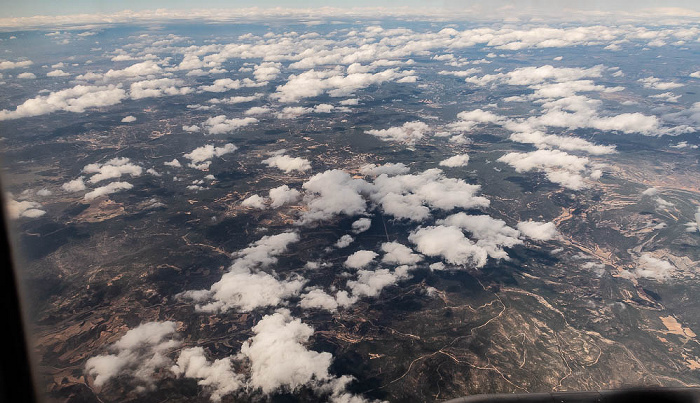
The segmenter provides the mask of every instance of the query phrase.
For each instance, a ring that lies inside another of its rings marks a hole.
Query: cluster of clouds
[[[526,237],[536,242],[560,239],[553,223],[519,222],[516,230],[503,221],[486,215],[470,215],[460,212],[437,221],[435,225],[417,228],[407,237],[415,249],[396,241],[382,243],[377,251],[362,249],[349,252],[342,265],[346,281],[343,290],[333,285],[328,291],[293,271],[280,275],[274,270],[279,258],[301,239],[299,232],[287,232],[262,238],[236,253],[229,269],[209,288],[182,292],[177,298],[194,303],[196,311],[211,314],[224,314],[230,311],[249,312],[261,309],[277,309],[274,313],[266,315],[252,328],[253,336],[244,343],[237,355],[211,360],[203,347],[183,348],[175,361],[163,354],[164,346],[180,345],[179,338],[165,334],[138,351],[114,349],[113,354],[94,357],[87,362],[86,371],[94,377],[97,387],[116,375],[127,375],[144,385],[161,369],[180,377],[193,378],[216,402],[226,395],[259,391],[266,394],[281,390],[292,391],[305,387],[333,401],[364,401],[360,397],[347,393],[346,388],[351,378],[331,375],[332,354],[310,350],[307,345],[314,332],[313,328],[293,316],[286,306],[295,301],[300,309],[319,309],[333,312],[356,303],[361,299],[376,297],[386,288],[412,278],[412,272],[429,257],[445,260],[451,270],[483,267],[487,259],[508,259],[507,249],[523,243]],[[375,207],[390,215],[421,222],[429,217],[430,209],[478,208],[488,206],[488,200],[477,195],[479,187],[444,175],[438,168],[412,174],[404,164],[364,165],[361,169],[368,180],[353,177],[344,171],[331,170],[315,175],[303,184],[305,209],[300,222],[304,224],[332,218],[338,215],[361,216],[350,225],[350,233],[360,234],[370,229],[372,221],[368,216]],[[300,200],[302,193],[283,184],[270,190],[268,198],[250,197],[243,203],[256,208],[277,207]],[[348,248],[355,239],[347,233],[335,244],[339,248]],[[447,268],[442,262],[431,264],[436,270]]]
[[[5,196],[6,210],[9,217],[13,219],[26,218],[37,218],[47,214],[40,203],[35,201],[25,200],[17,201],[9,191]]]
[[[136,385],[135,391],[140,392],[154,388],[155,379],[171,374],[177,377],[196,379],[214,402],[219,402],[226,395],[257,391],[268,394],[281,390],[294,391],[306,386],[321,396],[326,396],[333,402],[351,402],[361,403],[367,401],[345,391],[347,385],[352,379],[346,376],[338,377],[329,374],[333,356],[329,353],[309,350],[306,346],[314,332],[312,327],[291,316],[288,310],[280,309],[274,313],[263,317],[252,329],[253,336],[243,343],[237,355],[211,360],[203,346],[181,348],[183,343],[175,322],[146,322],[128,331],[116,342],[108,347],[110,353],[89,358],[85,365],[85,371],[96,387],[103,387],[109,380],[119,376],[126,377]],[[241,373],[235,367],[248,367],[249,371]],[[170,357],[180,348],[175,361]]]
[[[694,215],[694,221],[691,221],[685,224],[686,228],[686,232],[693,232],[700,231],[700,207],[698,207],[697,210]]]
[[[488,258],[501,259],[509,259],[504,248],[510,248],[523,243],[522,238],[526,237],[536,241],[547,241],[559,239],[559,234],[553,223],[528,221],[518,223],[517,229],[511,228],[502,220],[496,219],[486,215],[471,215],[461,212],[437,221],[435,226],[420,227],[410,233],[409,239],[416,247],[417,251],[427,256],[439,256],[451,265],[480,268],[487,263]],[[465,232],[471,234],[471,239],[465,236]]]
[[[374,73],[368,72],[344,73],[337,69],[320,71],[311,70],[298,74],[291,74],[286,83],[277,87],[276,92],[272,94],[273,98],[285,103],[297,102],[303,99],[315,97],[325,94],[335,97],[341,97],[353,95],[358,90],[391,81],[399,81],[412,75],[412,71],[400,71],[396,69],[389,69]]]
[[[293,106],[285,107],[274,115],[279,119],[293,119],[306,114],[315,113],[319,113],[326,114],[335,111],[349,111],[348,107],[337,107],[330,104],[322,103],[323,104],[318,104],[312,107]],[[247,111],[246,114],[251,114],[266,113],[271,112],[269,108],[254,107]]]
[[[81,113],[90,108],[111,106],[119,103],[127,97],[126,91],[114,85],[96,86],[76,85],[75,87],[63,90],[52,92],[48,95],[40,95],[26,101],[20,105],[14,110],[4,110],[0,111],[0,120],[8,120],[42,115],[58,111],[64,111]]]
[[[387,287],[394,285],[401,281],[412,278],[411,273],[423,259],[422,255],[415,253],[408,247],[397,242],[386,242],[379,247],[384,256],[378,262],[379,253],[369,250],[359,250],[349,255],[343,263],[343,267],[355,272],[354,276],[348,272],[346,285],[347,290],[336,290],[334,295],[330,294],[318,287],[307,287],[305,293],[301,295],[299,306],[305,309],[319,309],[334,312],[343,307],[348,307],[356,303],[363,297],[376,297]],[[380,264],[387,267],[372,267]]]
[[[497,160],[513,167],[518,172],[539,171],[544,172],[548,180],[552,182],[573,190],[579,190],[587,187],[586,179],[599,179],[602,175],[602,170],[596,165],[591,163],[587,157],[580,157],[558,150],[541,149],[536,151],[527,153],[515,152],[507,153]]]
[[[342,170],[330,170],[314,175],[303,185],[307,210],[301,217],[301,223],[306,224],[330,219],[338,215],[354,216],[367,213],[368,201],[374,206],[380,207],[383,212],[398,219],[407,219],[413,221],[422,221],[430,217],[430,208],[448,211],[457,208],[467,209],[485,207],[489,205],[488,199],[477,195],[481,186],[469,184],[460,179],[446,177],[440,169],[430,169],[417,174],[397,174],[381,173],[369,182],[363,179],[354,178]],[[386,173],[404,172],[405,167],[387,166]],[[376,166],[362,168],[367,172],[382,172],[382,169]]]
[[[471,75],[465,78],[465,82],[481,86],[495,86],[499,85],[522,86],[532,89],[532,93],[503,99],[507,103],[527,102],[540,105],[541,113],[524,116],[503,116],[487,110],[477,109],[459,113],[456,120],[446,126],[447,131],[444,135],[453,135],[452,141],[482,125],[497,125],[511,132],[509,139],[515,142],[533,145],[538,150],[529,152],[512,152],[501,156],[498,160],[511,166],[518,172],[543,172],[548,180],[571,190],[580,190],[587,187],[602,176],[605,164],[592,158],[616,153],[615,146],[597,144],[574,135],[573,131],[580,129],[592,129],[624,133],[639,133],[647,135],[672,134],[686,129],[680,127],[668,128],[662,126],[662,121],[656,116],[645,115],[637,112],[606,116],[601,115],[603,101],[589,97],[591,93],[609,93],[623,91],[623,87],[608,87],[594,83],[591,79],[600,78],[607,74],[617,76],[620,71],[600,65],[587,68],[545,66],[517,68],[511,71],[479,76]],[[550,130],[568,130],[567,135],[550,133]],[[658,80],[646,80],[658,84]]]
[[[674,206],[674,204],[662,198],[659,194],[660,193],[659,189],[655,187],[652,187],[645,190],[641,193],[642,197],[650,198],[655,203],[657,210],[662,210],[667,209]]]
[[[594,83],[591,79],[601,77],[605,74],[615,75],[621,71],[600,65],[588,68],[571,68],[546,65],[538,67],[522,67],[509,72],[466,77],[465,82],[481,86],[497,85],[523,86],[532,90],[532,94],[507,98],[507,102],[533,102],[541,104],[542,114],[520,119],[506,119],[492,114],[482,117],[482,121],[467,119],[463,119],[462,127],[468,130],[470,124],[489,122],[499,124],[516,133],[538,131],[545,131],[548,127],[553,128],[573,130],[587,128],[603,131],[612,131],[626,133],[640,133],[648,135],[658,135],[686,129],[682,128],[663,128],[660,118],[636,112],[601,117],[603,102],[581,93],[610,93],[623,91],[624,87],[608,87]],[[563,142],[552,137],[546,137],[543,145]],[[588,144],[579,142],[574,149],[594,149]]]
[[[22,68],[26,68],[34,64],[31,60],[22,60],[14,62],[12,61],[4,60],[0,60],[0,70],[6,70]]]
[[[129,158],[123,157],[119,157],[110,160],[102,164],[96,163],[86,165],[82,170],[83,173],[91,175],[87,182],[94,184],[109,179],[119,178],[123,175],[127,174],[133,177],[137,177],[141,175],[143,171],[143,168],[131,162]]]
[[[109,347],[111,354],[98,355],[87,360],[85,366],[85,373],[92,377],[95,386],[100,387],[112,378],[123,375],[128,375],[133,379],[138,380],[140,389],[152,387],[154,374],[157,370],[167,367],[171,362],[168,353],[182,344],[177,338],[177,323],[170,321],[165,322],[147,322],[127,331],[120,339]]]
[[[291,188],[287,185],[280,185],[282,186],[270,189],[268,198],[265,198],[258,195],[252,195],[241,202],[242,206],[258,209],[265,209],[269,207],[274,209],[286,205],[293,204],[299,201],[301,197],[301,192],[296,189]]]
[[[280,308],[273,313],[266,315],[251,329],[253,334],[241,347],[239,353],[233,356],[211,360],[203,347],[196,346],[182,349],[174,361],[171,352],[183,344],[173,322],[149,322],[130,330],[118,341],[108,348],[112,353],[90,358],[86,363],[85,372],[93,377],[95,386],[100,387],[115,376],[127,376],[143,388],[151,387],[158,372],[169,371],[176,376],[196,379],[209,394],[212,401],[220,401],[224,395],[261,391],[265,395],[281,390],[294,391],[304,387],[310,388],[316,393],[337,402],[365,402],[362,398],[344,391],[351,377],[337,377],[329,373],[333,358],[330,353],[313,351],[306,347],[315,330],[292,315],[288,309]],[[300,241],[298,233],[289,232],[271,236],[266,236],[234,254],[235,259],[228,271],[210,289],[187,291],[179,295],[181,299],[194,301],[199,312],[224,313],[230,310],[249,312],[257,308],[278,307],[291,297],[299,295],[306,280],[295,275],[285,279],[264,271],[277,262],[277,256],[286,252],[291,244]],[[351,288],[366,288],[370,278],[362,273],[354,283],[348,282]],[[356,292],[360,295],[375,295],[369,290]]]
[[[15,108],[0,111],[0,120],[36,116],[58,111],[83,112],[88,109],[112,106],[128,99],[207,93],[218,94],[276,83],[275,91],[266,95],[273,101],[292,103],[327,94],[333,97],[350,96],[362,89],[391,82],[412,83],[417,81],[416,71],[403,69],[416,63],[410,57],[434,55],[435,61],[454,66],[486,63],[490,60],[464,61],[451,53],[435,54],[482,46],[511,51],[534,48],[554,48],[608,45],[610,51],[639,42],[652,46],[696,40],[699,34],[695,28],[656,28],[625,26],[527,27],[484,27],[462,30],[447,28],[436,31],[401,28],[387,29],[377,26],[367,26],[362,29],[338,30],[325,34],[301,34],[293,32],[241,35],[234,43],[194,45],[185,38],[174,35],[161,36],[160,40],[138,41],[130,46],[131,54],[123,49],[107,53],[115,62],[138,61],[130,65],[101,72],[89,71],[75,76],[76,86],[29,99]],[[613,116],[601,116],[601,102],[577,94],[581,92],[615,92],[623,89],[595,84],[592,80],[613,72],[603,66],[581,68],[544,65],[476,76],[480,68],[441,72],[463,78],[468,83],[479,85],[517,85],[530,87],[534,93],[523,98],[538,102],[548,100],[541,105],[545,113],[524,122],[535,131],[550,127],[570,129],[593,128],[598,130],[656,134],[669,132],[658,118],[637,113],[624,113]],[[218,123],[208,122],[210,133],[225,133],[255,122],[250,116],[274,112],[268,107],[254,106],[244,118],[221,118]],[[406,126],[370,131],[383,140],[412,142],[424,135],[426,127]],[[309,113],[327,113],[333,110],[349,110],[344,106],[321,104],[312,107],[287,107],[273,114],[279,118],[292,118]],[[232,59],[249,60],[236,72],[239,76],[214,79],[208,84],[192,84],[191,77],[235,73],[222,68]],[[677,89],[681,84],[663,81],[653,76],[639,80],[644,87],[655,90]],[[267,94],[235,95],[225,99],[212,99],[212,105],[251,101]],[[31,61],[0,61],[3,70],[31,67]],[[70,75],[59,68],[65,65],[55,64],[49,75],[58,78]],[[678,99],[677,95],[666,93],[653,96],[672,102]],[[563,142],[547,134],[543,145]],[[453,140],[460,143],[464,138],[457,135]],[[684,126],[673,130],[689,130]]]
[[[265,394],[308,387],[336,401],[363,401],[344,391],[350,378],[331,375],[332,355],[307,348],[315,330],[285,308],[298,301],[298,308],[338,311],[412,277],[412,271],[423,263],[436,270],[480,269],[491,259],[508,259],[508,249],[529,242],[545,242],[563,239],[553,222],[523,221],[510,227],[505,221],[483,214],[451,213],[455,210],[486,209],[490,201],[479,194],[481,186],[448,176],[438,167],[413,174],[403,163],[361,166],[359,177],[334,168],[311,176],[299,190],[283,185],[269,190],[267,197],[252,195],[240,204],[255,209],[277,208],[304,200],[298,224],[308,225],[342,216],[357,218],[349,231],[355,236],[371,229],[373,210],[419,226],[410,231],[407,242],[383,242],[377,250],[357,249],[354,236],[345,233],[334,245],[348,254],[342,262],[345,289],[337,284],[325,289],[293,271],[276,272],[277,260],[302,238],[297,231],[264,237],[234,254],[234,261],[220,279],[206,289],[184,291],[177,298],[193,303],[197,312],[212,314],[266,310],[237,355],[212,360],[204,347],[182,348],[175,360],[172,353],[182,345],[174,322],[149,322],[131,330],[109,348],[110,353],[90,358],[85,369],[98,387],[117,376],[126,374],[147,389],[158,371],[169,371],[176,376],[195,379],[216,402],[226,395],[256,390]],[[651,44],[699,37],[697,32],[683,34],[673,29],[634,31],[627,28],[592,27],[521,29],[510,28],[457,30],[449,27],[436,32],[371,27],[344,33],[342,38],[291,33],[241,36],[238,43],[173,48],[180,38],[170,38],[162,44],[172,54],[183,54],[175,63],[142,55],[145,61],[103,73],[87,73],[75,79],[84,83],[25,101],[14,110],[0,110],[0,121],[61,111],[82,112],[90,108],[112,106],[128,99],[208,93],[218,94],[276,83],[270,99],[286,105],[321,96],[348,97],[377,84],[417,82],[416,71],[402,69],[414,63],[408,57],[429,55],[436,49],[447,50],[486,46],[504,50],[608,44],[613,51],[633,39]],[[623,89],[596,84],[593,80],[618,73],[603,66],[569,69],[547,65],[477,76],[479,68],[447,72],[475,86],[524,86],[532,93],[506,100],[509,104],[526,101],[541,106],[540,116],[510,117],[479,109],[460,113],[445,129],[453,142],[461,142],[465,133],[485,124],[500,126],[511,132],[511,141],[533,145],[535,152],[509,152],[498,159],[519,172],[542,171],[550,181],[572,190],[582,189],[601,176],[603,166],[592,158],[616,152],[614,146],[601,145],[570,135],[547,133],[553,128],[559,130],[587,129],[648,134],[663,132],[661,119],[635,112],[603,116],[603,101],[589,97],[591,93],[609,94]],[[141,175],[143,168],[126,158],[118,158],[84,167],[84,176],[62,185],[65,191],[81,191],[104,180]],[[223,115],[210,117],[199,126],[184,126],[184,131],[223,135],[259,122],[257,116],[274,113],[270,107],[253,106],[238,119]],[[365,131],[381,140],[413,144],[435,130],[422,121],[411,121],[400,126]],[[222,146],[207,144],[183,155],[193,169],[207,170],[213,159],[234,152],[237,147],[229,143]],[[253,78],[222,78],[205,85],[189,87],[187,77],[226,73],[222,67],[231,59],[260,59],[239,69]],[[360,102],[354,97],[335,105],[321,103],[314,106],[285,106],[273,116],[288,119],[311,113],[329,113]],[[287,173],[311,171],[310,160],[288,156],[283,149],[261,162]],[[666,279],[674,267],[645,253],[631,276]],[[84,195],[87,200],[133,187],[130,183],[117,181],[94,189]],[[13,202],[17,217],[44,214],[38,202]],[[211,100],[212,106],[261,100],[263,93]],[[463,152],[441,161],[438,166],[452,168],[468,166],[469,156]],[[639,81],[649,90],[665,90],[679,87],[651,76]],[[471,62],[445,56],[438,59],[456,67]],[[436,209],[450,215],[431,222]],[[165,166],[182,167],[175,158]],[[128,61],[137,56],[115,55]],[[55,77],[65,76],[55,69]]]
[[[214,402],[219,402],[223,396],[229,395],[237,392],[245,386],[244,376],[234,371],[232,357],[226,357],[221,359],[209,360],[203,347],[192,347],[181,350],[179,355],[175,364],[170,369],[176,376],[188,378],[197,379],[200,386],[210,394],[210,399]]]
[[[298,294],[306,281],[301,278],[288,279],[284,281],[278,280],[274,273],[266,273],[263,269],[277,262],[277,256],[285,252],[291,244],[299,241],[300,237],[297,232],[289,232],[276,235],[263,237],[252,245],[236,253],[236,258],[226,274],[207,290],[188,291],[182,294],[182,298],[188,299],[197,303],[197,310],[207,312],[224,312],[231,309],[235,309],[246,312],[259,307],[272,306],[277,306],[285,299]]]
[[[189,166],[196,169],[203,170],[207,170],[211,164],[213,157],[220,157],[227,154],[232,153],[237,150],[237,147],[231,143],[228,143],[223,146],[219,147],[209,144],[199,147],[190,152],[183,155],[186,159],[190,160]],[[180,164],[177,160],[170,161],[170,166],[175,167]]]
[[[103,163],[94,163],[86,165],[81,172],[89,176],[87,181],[90,185],[94,185],[105,180],[118,179],[127,174],[132,178],[141,176],[143,172],[143,168],[136,164],[132,163],[130,159],[125,157],[118,157],[109,160]],[[119,192],[132,189],[134,185],[125,181],[116,181],[104,185],[95,187],[91,190],[85,193],[83,199],[87,201]],[[63,184],[60,188],[69,193],[74,193],[83,191],[88,189],[84,175]]]
[[[440,270],[448,269],[453,270],[476,269],[483,267],[489,258],[498,259],[509,259],[505,249],[520,245],[527,239],[537,242],[559,240],[561,236],[553,223],[528,221],[518,223],[518,230],[508,226],[504,221],[485,215],[468,215],[461,212],[449,216],[443,220],[438,220],[434,226],[419,227],[410,233],[408,239],[415,247],[415,251],[409,247],[398,242],[385,242],[380,245],[381,257],[376,251],[360,249],[348,255],[343,264],[346,269],[356,270],[355,277],[346,281],[347,290],[336,290],[335,294],[330,294],[318,287],[307,287],[305,293],[301,295],[299,306],[306,309],[321,309],[334,312],[341,307],[348,307],[364,297],[376,297],[385,288],[412,277],[411,273],[426,257],[439,258],[448,263],[437,262],[430,264],[431,269]]]

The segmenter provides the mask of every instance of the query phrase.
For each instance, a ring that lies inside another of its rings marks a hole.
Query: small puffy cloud
[[[345,266],[351,268],[355,269],[359,269],[364,267],[370,264],[378,255],[377,253],[372,251],[366,250],[361,250],[354,253],[348,257],[344,263]]]
[[[299,106],[295,107],[286,107],[279,112],[274,115],[279,119],[293,119],[300,116],[313,112],[313,108],[309,108]]]
[[[89,201],[95,199],[95,198],[119,192],[132,189],[133,185],[127,182],[113,182],[104,186],[98,187],[89,192],[84,195],[84,200]]]
[[[166,368],[171,364],[171,360],[166,356],[170,351],[180,346],[181,342],[175,339],[177,326],[175,322],[169,321],[165,322],[148,322],[128,331],[119,340],[109,347],[113,354],[99,355],[86,360],[85,373],[94,378],[94,385],[99,387],[105,384],[109,380],[118,376],[127,376],[148,386],[152,386],[154,373],[161,368]]]
[[[22,73],[18,73],[16,77],[20,79],[36,79],[36,75],[34,73],[28,72],[24,72]]]
[[[547,241],[561,239],[561,235],[557,229],[554,223],[550,222],[525,221],[517,223],[517,229],[529,238],[538,241]]]
[[[191,161],[189,165],[190,167],[198,169],[208,169],[210,163],[212,158],[222,156],[234,152],[238,148],[229,142],[220,148],[210,144],[199,147],[188,153],[183,156]]]
[[[241,356],[249,360],[251,371],[249,384],[252,388],[261,389],[263,393],[267,394],[283,388],[292,392],[302,386],[330,380],[329,368],[332,361],[332,354],[325,352],[321,353],[309,350],[305,346],[314,332],[313,328],[292,317],[288,310],[283,309],[271,315],[266,315],[252,328],[254,335],[241,346]]]
[[[281,63],[275,62],[264,62],[260,64],[255,66],[253,74],[256,80],[260,82],[264,82],[272,80],[276,78],[280,74]]]
[[[472,111],[466,111],[460,112],[457,116],[458,120],[448,125],[449,129],[454,132],[470,131],[479,124],[496,123],[502,123],[503,118],[489,111],[485,111],[481,109],[477,109]]]
[[[109,106],[117,104],[126,98],[126,93],[123,89],[112,86],[91,86],[77,85],[75,87],[51,93],[45,96],[40,96],[27,100],[13,111],[7,110],[0,111],[0,121],[5,120],[36,116],[47,114],[58,111],[66,111],[78,113],[82,113],[88,108]]]
[[[527,153],[512,152],[504,155],[497,160],[503,162],[515,168],[516,172],[540,171],[546,173],[547,179],[562,186],[572,190],[579,190],[587,187],[586,179],[597,179],[603,174],[600,170],[595,168],[590,162],[588,158],[575,156],[559,150],[554,150],[543,149]]]
[[[353,236],[348,235],[344,235],[335,243],[335,247],[340,248],[344,248],[350,245],[354,240]]]
[[[461,212],[449,216],[443,220],[437,220],[438,224],[458,227],[465,231],[469,232],[472,238],[477,240],[476,246],[483,248],[489,257],[497,259],[508,259],[508,255],[503,248],[507,247],[509,248],[522,243],[519,231],[510,227],[502,220],[493,218],[487,215],[468,215]]]
[[[169,78],[163,78],[159,79],[153,79],[138,81],[131,84],[129,94],[132,99],[139,99],[156,97],[180,95],[184,95],[193,91],[190,87],[184,87],[184,82],[181,80]]]
[[[373,271],[367,270],[359,270],[357,280],[349,280],[347,284],[351,291],[353,299],[365,296],[370,297],[374,297],[380,294],[382,290],[388,286],[396,284],[398,281],[410,278],[409,270],[410,266],[402,265],[393,270],[387,269],[378,269]]]
[[[384,263],[401,265],[406,264],[411,265],[420,262],[423,258],[422,256],[413,252],[413,250],[397,242],[382,243],[381,248],[384,253],[381,261]]]
[[[308,180],[303,186],[307,193],[305,199],[307,206],[307,210],[302,216],[301,223],[306,224],[317,221],[328,220],[339,214],[354,216],[365,212],[367,204],[360,193],[370,191],[371,185],[360,179],[354,179],[347,173],[340,170],[330,170],[315,175]]]
[[[412,143],[422,138],[430,129],[428,125],[420,121],[406,122],[402,126],[387,128],[389,129],[375,130],[369,130],[365,132],[372,135],[383,141],[390,141]]]
[[[551,99],[571,97],[581,92],[598,92],[609,93],[622,91],[625,87],[608,87],[596,84],[591,80],[577,80],[571,81],[531,85],[533,86],[528,86],[536,91],[526,97],[530,99]]]
[[[39,196],[49,196],[53,194],[53,192],[45,188],[43,188],[39,190],[35,193]]]
[[[246,96],[234,96],[227,98],[221,99],[219,102],[226,104],[234,104],[250,102],[261,98],[263,94],[254,94],[256,95]],[[214,100],[210,101],[211,102]]]
[[[374,191],[369,197],[380,206],[384,212],[400,219],[408,219],[414,221],[422,221],[430,217],[430,208],[445,210],[451,210],[458,207],[466,209],[472,208],[485,207],[489,206],[489,200],[481,196],[476,196],[481,186],[469,184],[460,179],[447,178],[440,169],[430,169],[418,174],[390,176],[383,174],[378,176],[374,181]]]
[[[316,113],[331,113],[334,108],[334,106],[329,104],[319,104],[314,106],[313,111]]]
[[[206,301],[203,297],[205,293],[187,292],[182,296],[190,297],[197,302],[197,310],[204,312],[223,312],[234,309],[240,312],[249,312],[257,308],[280,305],[285,299],[298,295],[305,283],[303,279],[297,278],[286,280],[277,279],[273,275],[263,272],[254,273],[244,268],[234,268],[222,276],[220,280],[214,284],[206,295],[210,296],[211,302],[207,303],[198,303]]]
[[[681,141],[676,144],[668,146],[676,149],[681,149],[685,148],[696,149],[700,147],[697,145],[692,145],[690,144],[686,141]]]
[[[442,262],[437,262],[430,264],[429,267],[431,271],[441,271],[446,269],[446,265]]]
[[[252,195],[241,202],[241,206],[257,209],[264,209],[267,207],[265,203],[265,199],[262,197],[258,195]]]
[[[62,189],[68,192],[76,192],[81,191],[86,189],[86,186],[84,182],[84,178],[83,177],[79,177],[79,178],[73,180],[65,183],[62,185]]]
[[[371,219],[363,217],[359,219],[352,223],[351,227],[353,233],[358,234],[367,231],[371,226]]]
[[[199,132],[201,130],[199,126],[193,125],[187,126],[189,125],[183,125],[182,128],[183,131],[191,133]]]
[[[212,85],[205,86],[201,86],[200,89],[207,92],[212,92],[219,93],[224,92],[235,89],[238,89],[242,87],[240,80],[235,80],[228,78],[222,79],[216,79]]]
[[[677,95],[670,92],[667,92],[663,93],[649,96],[650,98],[659,99],[666,102],[673,103],[677,103],[678,101],[681,97],[681,95]]]
[[[578,80],[585,78],[594,78],[601,77],[606,67],[600,65],[589,68],[572,68],[556,67],[548,65],[538,67],[532,66],[520,68],[514,70],[506,73],[488,74],[481,77],[468,77],[464,80],[469,83],[480,85],[486,85],[494,83],[501,83],[518,86],[540,84],[546,82],[564,82]]]
[[[700,231],[700,208],[699,206],[696,213],[695,211],[694,217],[694,221],[687,222],[685,225],[686,227],[685,231],[688,232],[693,232]]]
[[[539,148],[551,148],[553,146],[566,151],[584,151],[590,154],[597,155],[602,155],[611,154],[616,152],[614,145],[603,146],[595,144],[583,139],[571,136],[561,136],[544,133],[540,131],[532,131],[528,132],[513,133],[509,139],[516,142],[532,144]]]
[[[395,81],[398,83],[413,83],[417,81],[418,77],[416,76],[406,76]]]
[[[286,279],[279,279],[274,275],[260,270],[277,262],[277,256],[285,252],[290,244],[299,241],[298,233],[289,232],[270,236],[266,236],[235,254],[236,258],[227,272],[208,289],[187,291],[179,296],[195,301],[197,310],[205,312],[225,312],[233,309],[242,312],[249,312],[260,307],[278,306],[287,298],[298,295],[303,287],[305,280],[296,276]]]
[[[213,362],[208,360],[202,347],[193,347],[191,348],[183,349],[177,359],[176,364],[169,369],[176,375],[183,377],[197,379],[199,385],[203,387],[210,395],[210,399],[214,402],[219,402],[223,396],[234,393],[241,389],[245,386],[243,375],[235,373],[232,366],[232,361],[230,357],[214,360]]]
[[[298,171],[303,172],[311,169],[311,165],[309,161],[303,158],[297,157],[291,157],[283,154],[279,154],[271,157],[261,162],[271,167],[275,167],[287,173],[294,171]]]
[[[103,79],[103,75],[98,73],[92,72],[86,72],[86,73],[79,75],[75,77],[76,80],[87,81],[95,81]]]
[[[277,208],[283,205],[297,202],[300,198],[301,194],[298,190],[291,188],[287,185],[283,185],[269,190],[269,195],[271,202],[270,206],[273,208]]]
[[[610,116],[599,116],[599,110],[603,102],[579,95],[575,95],[553,100],[548,100],[541,105],[545,112],[541,115],[528,118],[525,122],[527,129],[546,127],[563,127],[571,130],[583,128],[591,128],[603,131],[614,131],[628,133],[656,134],[661,131],[660,120],[655,116],[650,116],[639,113],[626,113]]]
[[[669,262],[654,257],[648,253],[644,253],[638,258],[636,269],[631,273],[634,277],[641,278],[647,278],[661,281],[669,278],[675,269],[675,267]]]
[[[307,191],[306,198],[308,209],[302,216],[301,224],[333,218],[336,214],[355,215],[365,213],[367,205],[365,198],[366,196],[386,213],[400,219],[408,219],[419,222],[430,216],[430,208],[449,210],[459,207],[468,209],[489,206],[489,200],[476,194],[481,186],[468,184],[460,179],[446,178],[440,169],[431,169],[415,175],[402,175],[392,176],[381,174],[375,178],[373,184],[360,179],[355,179],[345,172],[334,170],[315,175],[303,186]]]
[[[350,98],[352,99],[348,99],[340,101],[339,104],[345,106],[355,106],[359,104],[359,99],[355,98]]]
[[[150,77],[148,78],[154,77],[162,72],[162,68],[155,62],[151,60],[148,60],[143,62],[134,64],[126,68],[119,70],[110,69],[104,76],[107,79],[122,79],[127,78]]]
[[[460,167],[467,166],[469,161],[469,157],[466,153],[464,154],[456,155],[441,161],[439,164],[440,166],[451,167]]]
[[[162,163],[166,166],[171,166],[169,167],[179,168],[182,166],[178,159],[173,159],[173,160]]]
[[[130,123],[135,121],[138,119],[134,116],[130,115],[125,117],[120,121],[123,123]]]
[[[447,262],[455,265],[481,267],[486,263],[488,256],[486,250],[476,245],[465,236],[460,228],[440,225],[420,228],[412,232],[409,236],[409,240],[416,245],[416,249],[421,253],[428,256],[436,256],[441,257]]]
[[[642,196],[655,196],[659,193],[658,188],[654,187],[652,187],[647,189],[642,192]]]
[[[209,118],[205,123],[205,126],[209,134],[225,134],[259,121],[255,118],[250,117],[227,119],[225,115],[220,115],[218,116]]]
[[[4,70],[20,68],[25,68],[30,66],[34,63],[32,61],[28,60],[21,61],[15,62],[3,60],[0,60],[0,70]]]
[[[336,298],[317,288],[314,288],[302,295],[299,305],[301,308],[308,309],[323,309],[332,312],[336,312],[339,306],[340,306]]]
[[[13,199],[11,194],[8,194],[6,198],[7,202],[7,206],[6,206],[8,215],[13,219],[26,218],[36,218],[42,216],[47,212],[42,209],[41,203],[25,200],[21,201],[17,201]]]
[[[676,83],[672,82],[664,82],[660,79],[653,76],[637,80],[642,83],[642,85],[646,88],[658,90],[666,90],[678,88],[683,86],[683,84]]]
[[[267,107],[252,107],[250,108],[243,113],[246,115],[261,115],[266,114],[271,112],[271,109]]]
[[[315,97],[327,93],[331,96],[336,97],[348,96],[352,94],[356,91],[374,84],[378,84],[399,79],[405,76],[404,72],[400,72],[396,69],[389,69],[377,73],[363,72],[358,72],[345,75],[340,71],[336,70],[328,70],[322,71],[310,70],[297,75],[290,75],[286,83],[277,87],[275,92],[271,97],[285,103],[297,102],[301,99]]]
[[[89,178],[89,182],[94,184],[104,180],[118,178],[123,175],[128,174],[134,177],[140,176],[143,172],[143,168],[130,162],[129,158],[114,158],[102,164],[90,164],[85,166],[82,171],[87,174],[94,174]]]
[[[304,115],[312,113],[328,113],[332,112],[336,108],[332,105],[328,104],[319,104],[312,107],[303,107],[299,106],[293,107],[286,107],[281,110],[274,115],[279,119],[293,119],[298,117]]]
[[[363,175],[376,176],[383,174],[390,175],[396,175],[408,173],[411,169],[402,163],[387,163],[382,165],[368,164],[361,167],[360,171]]]
[[[47,77],[65,77],[70,76],[70,74],[63,71],[64,70],[57,69],[46,73]]]

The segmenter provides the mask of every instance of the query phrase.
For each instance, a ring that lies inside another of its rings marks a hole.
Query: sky
[[[594,0],[585,1],[575,0],[480,0],[473,1],[457,0],[355,0],[349,4],[347,1],[335,0],[291,0],[287,1],[273,0],[201,0],[194,2],[187,0],[124,0],[120,1],[98,0],[74,0],[70,1],[40,0],[25,0],[22,1],[5,2],[0,13],[0,18],[17,17],[27,17],[39,15],[60,15],[110,13],[126,10],[136,11],[163,8],[170,9],[243,8],[252,7],[269,8],[273,7],[296,8],[336,7],[344,8],[353,7],[411,7],[456,9],[468,7],[475,7],[490,11],[501,8],[513,8],[547,12],[558,9],[579,9],[589,11],[631,11],[639,9],[658,7],[680,7],[700,11],[700,3],[696,0],[610,0],[606,1]]]

